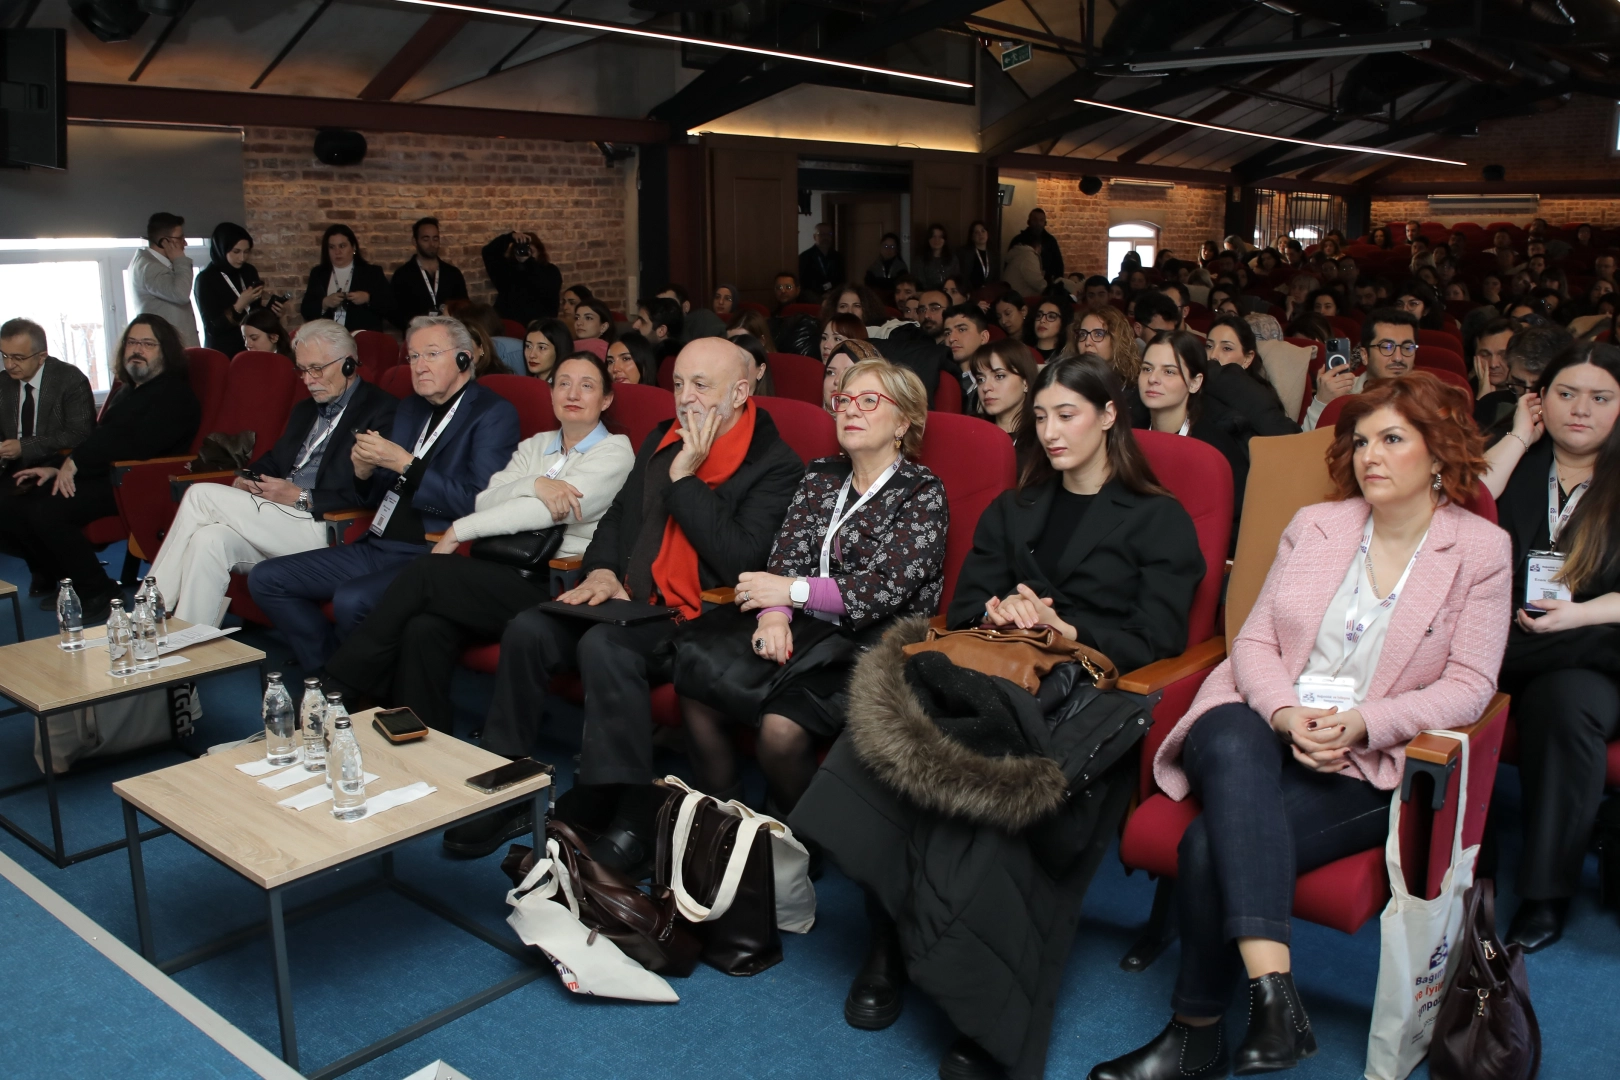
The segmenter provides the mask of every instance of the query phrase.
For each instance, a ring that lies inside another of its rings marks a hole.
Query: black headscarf
[[[244,271],[248,264],[244,263],[244,267],[240,269],[232,267],[227,258],[227,254],[236,244],[245,239],[252,245],[252,238],[245,228],[232,222],[222,222],[215,227],[210,240],[210,249],[211,259],[207,269],[221,272],[239,291],[251,282],[244,282]]]

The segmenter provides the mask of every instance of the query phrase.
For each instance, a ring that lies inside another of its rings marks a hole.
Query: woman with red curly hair
[[[1512,568],[1508,534],[1458,505],[1474,492],[1486,461],[1465,394],[1421,371],[1373,384],[1341,412],[1328,462],[1339,498],[1299,510],[1285,532],[1261,593],[1223,661],[1156,753],[1153,765],[1157,785],[1174,800],[1196,795],[1203,809],[1179,843],[1177,897],[1182,949],[1171,1022],[1149,1044],[1093,1069],[1090,1080],[1184,1080],[1290,1068],[1317,1048],[1292,978],[1288,943],[1296,875],[1386,842],[1391,796],[1404,771],[1400,748],[1423,729],[1462,727],[1476,720],[1493,692],[1506,638]],[[1221,1021],[1239,967],[1248,973],[1248,1031],[1236,1052],[1227,1050]]]

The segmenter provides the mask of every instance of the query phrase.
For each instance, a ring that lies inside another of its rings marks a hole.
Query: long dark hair
[[[621,343],[628,349],[640,372],[640,381],[642,385],[658,385],[658,380],[660,361],[656,351],[647,338],[638,331],[631,330],[626,332],[617,339],[617,343]]]
[[[1102,413],[1111,402],[1115,409],[1115,422],[1105,435],[1105,447],[1111,478],[1132,492],[1143,495],[1167,495],[1135,439],[1130,426],[1129,409],[1123,398],[1118,380],[1110,367],[1097,356],[1086,354],[1053,361],[1042,368],[1031,390],[1032,398],[1048,387],[1060,386],[1080,396]],[[1057,474],[1037,440],[1036,452],[1021,471],[1019,490],[1025,491],[1054,479]]]
[[[1025,319],[1022,336],[1026,345],[1037,347],[1036,325],[1041,307],[1049,303],[1058,308],[1059,324],[1056,341],[1058,350],[1062,350],[1068,341],[1074,309],[1072,302],[1063,297],[1056,297],[1043,294],[1034,305],[1029,305],[1029,312]]]
[[[1289,412],[1282,405],[1281,400],[1265,371],[1263,363],[1259,355],[1253,328],[1245,318],[1238,315],[1228,314],[1217,317],[1211,321],[1210,332],[1220,326],[1229,327],[1236,335],[1243,354],[1254,357],[1242,370],[1257,383],[1266,388],[1270,396],[1284,412]]]
[[[1578,594],[1620,569],[1620,446],[1620,423],[1617,423],[1602,447],[1594,466],[1589,486],[1560,537],[1567,557],[1563,570],[1563,580],[1572,593]],[[1590,342],[1578,345],[1555,358],[1542,373],[1536,387],[1538,395],[1544,395],[1558,374],[1569,367],[1588,364],[1603,370],[1620,384],[1620,346]]]
[[[617,329],[611,311],[606,304],[595,298],[586,300],[582,299],[576,308],[576,313],[581,308],[589,309],[595,313],[604,325],[599,337],[610,344],[617,339]]]
[[[319,267],[330,272],[332,268],[328,247],[329,239],[335,235],[342,235],[349,240],[354,249],[353,264],[357,266],[365,264],[356,235],[347,224],[335,223],[328,226],[322,235],[320,244]]]
[[[240,326],[250,326],[275,339],[274,347],[276,352],[289,358],[295,358],[291,343],[292,335],[284,327],[279,317],[269,308],[256,307],[243,317]]]
[[[529,334],[538,333],[545,337],[552,347],[554,354],[553,366],[550,373],[543,377],[550,381],[562,359],[574,353],[572,330],[561,319],[548,317],[532,320],[525,329],[525,340]],[[526,357],[524,369],[520,374],[529,374]]]
[[[1169,346],[1175,357],[1182,376],[1188,387],[1187,416],[1189,424],[1196,424],[1201,414],[1203,382],[1197,390],[1192,388],[1193,380],[1206,377],[1210,362],[1205,341],[1187,330],[1159,331],[1147,344],[1142,356],[1142,363],[1147,364],[1147,350],[1161,344]]]
[[[1419,326],[1426,329],[1439,330],[1444,328],[1444,308],[1433,288],[1419,278],[1413,278],[1403,283],[1394,293],[1392,299],[1397,300],[1402,296],[1412,296],[1424,304],[1425,312],[1419,319]]]
[[[130,331],[137,326],[149,326],[159,344],[162,361],[162,375],[176,375],[185,378],[188,370],[188,357],[182,342],[175,328],[163,317],[150,313],[142,313],[132,319],[119,339],[114,366],[114,379],[128,387],[133,387],[134,383],[128,374],[125,365],[126,344]]]

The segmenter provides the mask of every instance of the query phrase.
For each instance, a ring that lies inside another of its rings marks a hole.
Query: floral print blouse
[[[938,610],[943,589],[943,570],[949,514],[944,485],[928,468],[905,459],[898,470],[871,500],[847,519],[837,533],[830,554],[829,572],[839,589],[844,605],[844,624],[859,630],[878,620],[913,615],[932,616]],[[769,573],[791,577],[818,577],[821,544],[851,466],[846,458],[830,457],[811,462],[778,532],[768,564]],[[844,507],[846,514],[858,498],[852,489]]]

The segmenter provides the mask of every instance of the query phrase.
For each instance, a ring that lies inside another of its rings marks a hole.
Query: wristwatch
[[[796,607],[802,608],[810,596],[810,586],[808,580],[802,576],[793,580],[789,589],[789,597],[792,604]]]
[[[307,489],[301,489],[300,493],[295,503],[295,509],[306,512],[310,512],[312,499],[311,492]]]

